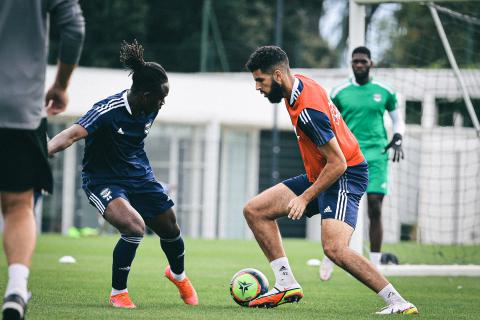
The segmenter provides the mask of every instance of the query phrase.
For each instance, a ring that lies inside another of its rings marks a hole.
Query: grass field
[[[230,298],[228,288],[230,277],[241,268],[252,267],[262,270],[272,283],[274,279],[269,266],[254,241],[222,240],[199,240],[187,239],[186,263],[188,273],[199,294],[200,303],[198,307],[187,306],[182,303],[174,286],[162,276],[166,261],[157,238],[149,236],[144,239],[139,249],[130,274],[129,291],[138,308],[134,310],[120,310],[109,307],[108,302],[111,272],[111,252],[117,238],[112,236],[85,238],[68,238],[55,235],[42,235],[39,239],[33,263],[30,285],[33,295],[28,312],[28,319],[242,319],[379,319],[373,313],[383,305],[382,301],[372,292],[343,271],[336,269],[331,281],[324,283],[319,280],[317,268],[305,266],[308,259],[321,257],[322,252],[318,243],[299,240],[285,240],[285,246],[296,278],[302,285],[306,297],[298,304],[283,305],[275,309],[251,309],[239,307]],[[426,319],[480,319],[480,278],[418,277],[391,278],[392,282],[403,295],[417,305],[421,313],[417,318]],[[3,256],[0,260],[0,291],[4,292],[6,272],[6,262]],[[65,255],[73,255],[77,260],[76,264],[59,264],[58,259]],[[406,316],[392,316],[397,318]]]

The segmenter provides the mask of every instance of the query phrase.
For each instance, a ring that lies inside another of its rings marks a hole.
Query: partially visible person
[[[390,87],[370,76],[370,70],[373,66],[370,50],[362,45],[354,49],[352,53],[352,60],[351,64],[354,76],[346,82],[333,89],[330,97],[341,113],[347,125],[358,140],[361,149],[369,165],[369,180],[367,191],[370,249],[369,258],[376,266],[380,265],[382,256],[381,249],[383,239],[382,214],[382,206],[384,197],[388,192],[388,150],[393,149],[392,162],[398,162],[404,158],[402,146],[405,125],[398,107],[396,95]],[[326,256],[321,263],[320,272],[320,279],[329,280],[333,271],[333,264]],[[387,139],[387,133],[384,123],[384,115],[387,111],[393,124],[393,135],[389,143]]]
[[[355,138],[346,125],[335,105],[330,100],[322,86],[306,76],[292,73],[287,55],[279,46],[265,46],[255,49],[245,66],[252,74],[256,89],[273,103],[278,103],[283,100],[294,127],[306,173],[286,180],[264,191],[249,201],[244,208],[244,216],[258,243],[269,262],[275,277],[275,285],[271,290],[248,303],[250,307],[275,307],[285,303],[298,302],[304,295],[301,287],[295,278],[282,244],[281,236],[276,220],[282,217],[298,220],[304,215],[308,217],[321,213],[321,229],[322,243],[325,254],[337,264],[381,297],[387,305],[376,314],[415,314],[419,312],[414,305],[404,299],[372,263],[349,247],[349,243],[356,224],[359,202],[366,189],[368,181],[367,164]]]
[[[198,296],[185,272],[184,263],[185,245],[172,208],[174,204],[163,187],[156,179],[144,149],[144,142],[155,119],[169,92],[169,84],[166,72],[159,63],[143,61],[143,47],[136,40],[132,43],[122,42],[119,60],[131,71],[132,85],[130,89],[121,91],[94,104],[92,108],[74,124],[51,139],[48,144],[48,153],[52,155],[67,148],[80,139],[85,139],[85,151],[82,166],[83,188],[91,204],[102,214],[103,218],[116,228],[121,235],[113,251],[112,276],[112,286],[109,303],[114,307],[131,309],[136,307],[130,297],[127,287],[127,282],[132,263],[147,226],[160,237],[160,246],[166,256],[169,263],[165,270],[164,274],[178,289],[184,303],[190,305],[198,305]]]
[[[0,159],[0,189],[1,209],[4,221],[3,244],[8,266],[8,280],[2,307],[3,319],[24,319],[29,295],[27,286],[31,263],[36,241],[36,230],[34,214],[34,193],[43,190],[52,193],[52,176],[47,159],[46,116],[59,114],[64,111],[68,103],[67,89],[71,75],[79,59],[84,37],[84,19],[78,1],[70,0],[1,0],[0,5],[0,141],[3,155]],[[45,94],[45,78],[48,49],[49,26],[58,30],[59,40],[58,61],[56,79]]]

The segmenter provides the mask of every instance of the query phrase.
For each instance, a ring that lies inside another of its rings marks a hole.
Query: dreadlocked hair
[[[124,65],[124,66],[132,71],[132,73],[139,70],[146,65],[143,54],[144,50],[142,44],[141,46],[135,38],[132,44],[130,44],[124,40],[121,45],[120,52],[120,60]]]
[[[144,59],[144,48],[135,38],[132,43],[129,43],[124,40],[121,44],[120,51],[120,60],[127,69],[131,70],[130,74],[133,80],[132,89],[134,91],[143,92],[157,90],[169,81],[165,70],[160,64],[153,62],[146,62]]]

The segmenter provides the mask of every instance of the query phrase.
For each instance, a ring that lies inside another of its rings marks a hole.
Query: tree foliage
[[[118,57],[119,46],[122,40],[130,41],[136,38],[145,46],[146,59],[160,62],[168,71],[187,72],[196,72],[200,70],[203,10],[204,0],[159,1],[155,0],[110,0],[94,1],[82,0],[81,4],[86,21],[86,38],[80,64],[85,66],[108,67],[121,67]],[[258,46],[274,44],[276,7],[276,0],[210,0],[212,5],[210,15],[214,15],[217,21],[219,34],[224,51],[219,50],[219,41],[213,37],[211,25],[209,29],[207,64],[207,71],[223,71],[219,53],[223,54],[231,71],[242,71],[250,53]],[[337,47],[331,49],[319,34],[319,19],[331,13],[324,12],[324,0],[284,0],[283,29],[282,46],[288,53],[292,67],[304,68],[337,67],[345,51],[348,37],[348,9],[338,15],[338,26],[343,32]],[[401,5],[388,19],[393,19],[394,28],[387,28],[380,40],[388,48],[379,62],[381,66],[432,66],[447,67],[448,62],[428,8],[417,3]],[[440,13],[447,34],[461,66],[475,66],[480,62],[480,27]],[[447,4],[450,9],[480,18],[480,4],[471,1]],[[382,5],[369,5],[366,11],[366,22],[368,26]],[[55,37],[52,37],[51,46],[56,47]],[[55,63],[52,50],[51,63]]]
[[[131,41],[135,38],[145,46],[146,59],[157,61],[170,71],[193,72],[199,71],[202,28],[202,11],[204,1],[196,0],[169,1],[147,0],[112,0],[92,1],[82,0],[81,5],[86,21],[86,38],[80,64],[86,66],[109,67],[121,67],[117,57],[121,40]],[[219,34],[224,47],[224,52],[231,71],[242,71],[250,53],[258,46],[274,43],[276,0],[247,0],[241,1],[219,0],[211,0],[212,6],[211,14],[215,15],[220,30]],[[283,46],[291,58],[291,64],[295,67],[318,67],[333,66],[335,54],[320,36],[318,30],[318,20],[322,14],[323,0],[284,0],[283,33]],[[222,71],[218,54],[218,44],[210,32],[208,47],[207,71]],[[52,46],[57,45],[52,37]]]
[[[397,23],[397,28],[390,30],[391,47],[384,56],[382,62],[382,66],[421,67],[449,67],[449,63],[430,12],[428,6],[415,4],[403,5],[395,12],[393,17]],[[453,51],[459,65],[465,67],[477,65],[480,61],[480,57],[478,53],[480,49],[480,25],[471,24],[445,13],[439,12],[440,18]],[[480,4],[473,2],[464,3],[450,3],[448,8],[456,12],[466,14],[475,17],[480,17]]]

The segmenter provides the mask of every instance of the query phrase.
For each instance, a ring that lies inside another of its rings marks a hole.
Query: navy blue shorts
[[[308,204],[304,214],[308,217],[321,213],[322,219],[334,219],[344,221],[355,229],[359,204],[361,198],[365,192],[368,184],[368,166],[366,162],[362,162],[361,164],[347,168],[344,174],[326,190],[319,194],[317,198],[313,200]],[[283,181],[284,184],[298,196],[302,193],[313,184],[308,181],[306,174],[303,174]]]
[[[89,200],[90,204],[94,206],[103,215],[109,203],[115,199],[121,197],[128,201],[137,212],[144,218],[152,218],[166,211],[174,205],[173,201],[169,198],[161,184],[155,180],[148,180],[132,183],[114,181],[110,183],[96,183],[87,178],[84,178],[83,188]]]

